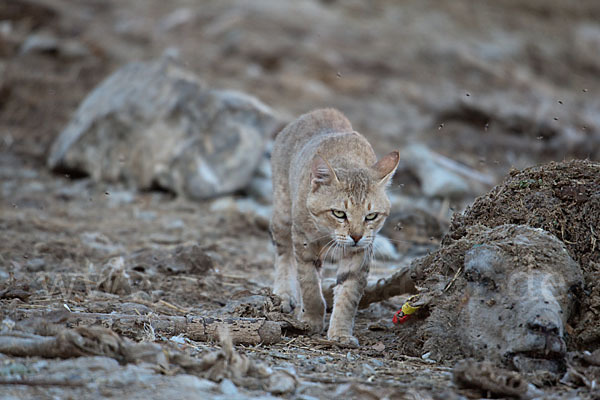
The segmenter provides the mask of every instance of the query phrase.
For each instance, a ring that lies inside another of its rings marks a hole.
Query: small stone
[[[290,373],[286,371],[277,371],[269,377],[267,389],[270,393],[278,395],[283,394],[290,393],[294,391],[296,387],[296,378]]]
[[[470,189],[467,181],[438,162],[438,155],[422,144],[414,144],[404,148],[401,152],[400,159],[404,161],[408,167],[419,179],[422,192],[428,197],[461,197],[469,193]]]
[[[183,8],[178,8],[163,18],[158,24],[158,30],[165,32],[172,30],[180,26],[187,24],[195,18],[195,13],[191,9],[186,7],[181,7]]]
[[[48,52],[57,51],[59,44],[59,42],[57,38],[49,34],[39,33],[28,36],[22,45],[20,51],[21,54],[36,53],[41,53]]]
[[[78,59],[87,57],[91,55],[90,51],[86,45],[78,41],[69,40],[60,44],[59,48],[60,54],[64,57],[72,59]]]
[[[361,367],[361,373],[362,375],[371,376],[375,374],[376,372],[374,368],[370,365],[368,363],[364,363]]]
[[[324,364],[318,364],[314,367],[314,371],[317,372],[322,373],[327,372],[328,369],[326,365]]]
[[[206,379],[202,379],[192,375],[181,374],[171,378],[173,383],[177,386],[181,387],[182,391],[192,390],[193,391],[201,392],[214,390],[217,386],[217,384],[211,381]],[[237,393],[237,388],[234,387]]]
[[[220,384],[219,387],[221,392],[225,395],[229,396],[233,396],[238,394],[238,390],[236,386],[232,381],[228,379],[224,379]]]
[[[28,271],[32,272],[36,272],[44,270],[45,264],[45,260],[42,258],[33,258],[26,263],[25,267]]]
[[[382,352],[384,351],[386,347],[382,342],[379,342],[372,346],[372,347],[375,351]]]

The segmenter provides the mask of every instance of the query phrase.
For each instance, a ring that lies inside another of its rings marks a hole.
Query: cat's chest
[[[335,241],[328,238],[324,239],[321,239],[311,243],[308,247],[309,252],[311,253],[314,260],[315,265],[319,268],[326,260],[330,261],[339,260],[342,250],[340,246],[335,244]]]

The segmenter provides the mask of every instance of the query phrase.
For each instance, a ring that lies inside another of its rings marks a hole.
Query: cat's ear
[[[322,185],[328,185],[337,180],[337,176],[336,176],[334,171],[325,159],[319,155],[316,155],[312,161],[311,170],[311,185],[312,191],[316,190]]]
[[[380,183],[385,185],[389,184],[393,175],[394,174],[399,163],[399,151],[395,150],[380,159],[377,163],[372,166],[376,174],[377,179],[379,179]]]

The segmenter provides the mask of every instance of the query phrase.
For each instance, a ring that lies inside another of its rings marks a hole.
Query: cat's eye
[[[377,218],[378,214],[379,213],[370,213],[365,216],[365,220],[370,221],[375,220]]]
[[[337,218],[341,219],[345,219],[346,217],[346,213],[342,211],[338,210],[332,210],[332,214]]]

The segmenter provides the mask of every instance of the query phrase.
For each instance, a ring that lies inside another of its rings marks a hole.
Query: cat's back
[[[282,156],[288,155],[287,159],[298,151],[308,142],[320,136],[338,132],[352,132],[352,126],[346,117],[338,110],[328,108],[326,109],[319,109],[303,115],[286,126],[277,136],[274,146],[274,152],[282,153]]]
[[[276,137],[271,158],[272,168],[274,179],[283,183],[289,178],[290,169],[297,172],[304,167],[302,160],[307,161],[312,158],[314,152],[328,139],[341,133],[352,133],[353,129],[349,121],[340,111],[330,108],[319,109],[303,115],[287,125]]]
[[[317,152],[329,161],[334,163],[338,160],[345,160],[357,166],[365,166],[375,162],[375,156],[371,146],[363,136],[353,130],[352,126],[348,120],[340,111],[329,108],[316,110],[303,115],[286,126],[277,136],[274,145],[272,156],[272,168],[275,181],[283,183],[287,178],[297,181],[301,180],[303,175],[307,175],[308,165]]]

